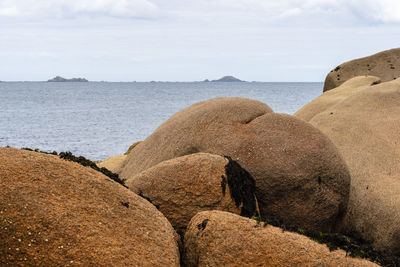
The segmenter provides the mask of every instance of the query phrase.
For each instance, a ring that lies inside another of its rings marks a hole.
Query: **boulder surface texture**
[[[328,74],[325,80],[323,91],[328,91],[340,85],[346,81],[354,77],[359,76],[376,76],[380,78],[383,82],[390,81],[396,79],[400,76],[400,48],[396,48],[394,49],[388,50],[369,56],[353,60],[342,64],[338,66],[329,73]]]
[[[371,262],[355,258],[346,257],[346,253],[341,250],[330,251],[327,246],[311,240],[305,236],[290,232],[284,232],[279,228],[268,225],[230,213],[218,211],[208,211],[197,214],[191,221],[185,234],[184,241],[184,263],[189,267],[200,266],[361,266],[379,266]]]
[[[326,105],[325,110],[323,107],[327,101],[328,95],[323,95],[304,107],[295,115],[301,118],[306,114],[305,119],[325,133],[337,146],[347,163],[351,174],[351,186],[348,209],[344,222],[345,222],[343,231],[353,235],[357,235],[368,241],[372,242],[375,249],[387,253],[400,255],[400,79],[371,86],[362,86],[354,93],[333,105]],[[318,112],[313,116],[309,116],[308,107],[312,111],[318,103],[319,107]],[[338,90],[336,94],[348,94],[341,89],[345,84],[331,91]]]
[[[195,104],[177,113],[165,122],[151,135],[147,139],[136,146],[134,153],[129,154],[122,168],[121,177],[128,180],[141,172],[163,161],[190,154],[201,152],[229,156],[249,172],[256,182],[256,195],[262,217],[272,219],[281,219],[286,225],[294,225],[309,229],[329,231],[340,221],[347,205],[350,179],[347,167],[335,146],[322,132],[304,121],[289,115],[274,113],[265,103],[243,98],[217,98]]]
[[[148,199],[166,216],[173,225],[181,229],[185,229],[191,218],[201,211],[212,210],[220,210],[233,212],[244,216],[251,217],[256,215],[255,182],[248,172],[243,169],[236,163],[221,156],[205,153],[196,153],[176,158],[162,162],[142,172],[126,181],[126,185],[134,192]]]
[[[0,148],[0,265],[61,266],[179,266],[180,260],[176,233],[165,217],[150,203],[102,174],[90,168],[49,155],[10,148]]]
[[[112,172],[117,174],[120,173],[121,169],[121,167],[127,156],[128,155],[117,155],[108,158],[96,164],[99,168],[106,168]]]

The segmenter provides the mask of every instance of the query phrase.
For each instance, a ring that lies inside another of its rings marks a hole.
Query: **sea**
[[[243,97],[258,100],[267,104],[276,112],[281,113],[292,114],[322,93],[323,83],[249,82],[58,82],[0,82],[0,147],[10,146],[19,148],[26,147],[51,152],[71,151],[74,155],[83,156],[92,160],[103,160],[114,155],[123,154],[134,142],[143,140],[173,114],[197,102],[217,97]]]

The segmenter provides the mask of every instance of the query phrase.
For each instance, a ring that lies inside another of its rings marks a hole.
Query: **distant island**
[[[235,77],[231,76],[225,76],[217,80],[213,80],[210,82],[245,82]],[[209,80],[207,79],[203,82],[208,82]]]
[[[56,76],[56,77],[47,81],[48,82],[88,82],[88,80],[84,78],[74,78],[68,79],[58,76]]]

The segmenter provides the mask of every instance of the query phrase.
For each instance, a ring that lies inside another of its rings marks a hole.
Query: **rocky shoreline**
[[[400,49],[393,49],[365,58],[344,63],[328,73],[323,94],[302,108],[292,116],[275,113],[266,103],[244,98],[215,98],[192,105],[172,116],[143,141],[133,144],[125,155],[115,156],[97,164],[82,157],[77,157],[68,152],[39,153],[30,149],[0,148],[0,172],[2,193],[0,197],[0,244],[0,265],[24,265],[208,266],[400,266],[400,103],[400,62]]]

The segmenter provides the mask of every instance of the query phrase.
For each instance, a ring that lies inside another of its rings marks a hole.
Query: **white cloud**
[[[44,17],[48,18],[56,17],[54,18],[74,17],[82,15],[97,16],[130,17],[145,17],[154,16],[157,10],[157,6],[153,3],[147,0],[0,0],[0,16],[12,16],[16,17],[20,16],[34,18],[40,18]]]
[[[366,19],[371,19],[375,21],[386,23],[396,23],[400,22],[400,0],[352,0],[348,2],[348,6],[356,13],[357,13]]]
[[[317,19],[328,20],[356,19],[365,22],[395,23],[400,22],[400,0],[283,0],[277,1],[255,0],[141,0],[0,0],[0,17],[5,17],[44,18],[66,18],[86,16],[95,17],[150,18],[163,14],[171,17],[178,16],[195,18],[233,19],[238,16],[249,20],[253,19],[269,21],[301,17],[303,21],[313,21]]]

